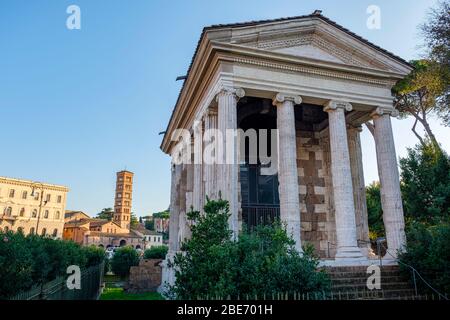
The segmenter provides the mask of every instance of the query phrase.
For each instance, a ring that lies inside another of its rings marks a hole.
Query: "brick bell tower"
[[[133,179],[134,173],[125,170],[123,171],[117,172],[116,187],[115,197],[114,212],[114,221],[122,227],[129,230],[130,228],[131,209],[132,197],[132,193]]]

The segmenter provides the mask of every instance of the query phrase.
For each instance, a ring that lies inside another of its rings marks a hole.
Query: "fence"
[[[264,295],[259,295],[252,296],[248,295],[235,297],[223,297],[210,295],[197,297],[197,300],[237,300],[241,301],[268,300],[278,301],[279,300],[294,300],[298,301],[323,300],[435,300],[439,301],[448,299],[445,296],[433,294],[414,295],[408,294],[392,296],[388,294],[387,296],[384,290],[354,290],[350,291],[335,291],[302,293],[298,292],[284,293],[276,293]]]
[[[23,292],[11,298],[10,300],[97,300],[101,292],[100,291],[103,280],[104,266],[104,262],[98,265],[93,266],[81,272],[81,289],[69,289],[66,282],[68,277],[62,276],[44,284],[33,287],[29,291]]]

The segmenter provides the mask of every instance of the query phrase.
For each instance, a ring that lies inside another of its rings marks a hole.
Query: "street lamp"
[[[41,190],[40,195],[40,201],[38,214],[36,226],[36,235],[39,235],[39,230],[38,230],[40,219],[42,208],[42,206],[47,204],[47,201],[44,202],[43,200],[44,194],[44,185],[40,182],[33,182],[31,185],[32,190],[31,195],[31,197],[34,197],[35,191],[35,189],[39,189]]]

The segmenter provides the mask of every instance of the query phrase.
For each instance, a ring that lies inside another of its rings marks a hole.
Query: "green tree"
[[[426,137],[422,137],[416,130],[417,123],[420,123],[425,131],[427,136],[436,148],[441,149],[429,123],[429,118],[432,114],[438,116],[443,115],[443,110],[448,110],[448,106],[444,108],[441,104],[443,99],[440,99],[446,90],[446,85],[442,78],[439,68],[436,63],[430,60],[423,59],[421,60],[415,60],[410,62],[415,68],[408,76],[398,82],[392,89],[395,97],[395,107],[403,117],[414,116],[415,120],[412,130],[415,135],[423,146],[426,144]]]
[[[450,77],[450,1],[446,0],[447,1],[440,1],[435,8],[432,8],[427,21],[420,26],[421,31],[424,41],[424,47],[426,48],[428,56],[435,64],[438,72],[445,87],[443,94],[438,98],[439,102],[438,107],[440,108],[439,115],[442,120],[444,125],[449,126],[450,124],[450,108],[449,110],[450,101],[449,87]]]
[[[165,259],[166,255],[168,251],[168,247],[166,246],[154,246],[144,251],[144,259]]]
[[[134,227],[138,226],[139,222],[135,214],[132,212],[130,216],[131,216],[130,219],[130,227],[132,228],[136,228]]]
[[[133,248],[129,246],[125,246],[117,249],[111,261],[111,269],[113,273],[121,277],[125,277],[129,274],[130,266],[137,266],[139,263],[139,255],[137,251]]]
[[[408,227],[406,232],[407,238],[407,245],[405,249],[399,256],[401,261],[412,266],[420,273],[422,277],[436,289],[444,294],[450,293],[450,251],[448,247],[450,242],[450,223],[444,223],[437,225],[431,226],[416,222],[412,222]],[[411,270],[400,263],[401,270],[408,276],[411,276]],[[423,282],[418,280],[417,283],[422,290],[427,290],[431,293],[433,293]]]
[[[369,234],[371,240],[375,240],[380,237],[384,236],[385,232],[384,230],[383,213],[381,205],[380,186],[379,182],[374,182],[366,187],[366,196],[368,216]]]
[[[22,291],[28,290],[32,285],[36,285],[50,281],[59,276],[66,275],[66,270],[69,265],[78,265],[82,270],[94,265],[100,264],[104,259],[105,254],[102,249],[95,247],[83,247],[71,241],[56,240],[51,238],[34,235],[24,236],[21,232],[15,233],[11,232],[0,232],[0,271],[0,299],[12,296]]]
[[[98,213],[96,217],[100,219],[105,219],[109,221],[111,221],[113,217],[114,213],[114,210],[111,208],[105,208],[99,213]]]
[[[154,221],[153,219],[151,220],[146,220],[145,223],[145,227],[147,230],[151,230],[154,231]]]
[[[18,293],[23,289],[31,287],[33,283],[32,275],[33,269],[33,257],[30,251],[27,247],[25,237],[22,235],[17,235],[13,238],[12,232],[4,233],[0,232],[0,299],[5,299]]]
[[[170,213],[168,208],[167,210],[160,212],[153,213],[153,218],[161,218],[168,219],[170,217]]]
[[[192,226],[192,237],[182,244],[182,253],[176,255],[174,263],[176,272],[176,281],[174,286],[168,288],[169,296],[181,299],[196,299],[200,297],[213,297],[230,298],[264,296],[271,297],[272,294],[287,293],[292,297],[293,293],[312,293],[321,292],[328,289],[328,279],[326,273],[318,271],[318,260],[314,255],[311,247],[306,247],[303,257],[294,249],[294,242],[287,234],[284,228],[278,223],[268,226],[261,226],[251,233],[243,232],[236,241],[231,240],[231,231],[228,226],[229,211],[228,202],[223,200],[211,201],[207,198],[207,203],[204,208],[205,214],[201,214],[197,211],[188,212],[188,217],[195,222]]]
[[[400,159],[401,175],[401,187],[405,213],[406,217],[410,220],[425,222],[429,224],[435,224],[448,219],[450,212],[450,158],[446,153],[436,149],[429,143],[424,146],[418,145],[412,149],[408,149],[408,153],[406,157]]]

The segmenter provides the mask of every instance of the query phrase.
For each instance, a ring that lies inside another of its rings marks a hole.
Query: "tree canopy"
[[[113,219],[114,211],[112,208],[103,208],[96,216],[97,218],[102,219],[107,219],[105,220],[111,221]]]

